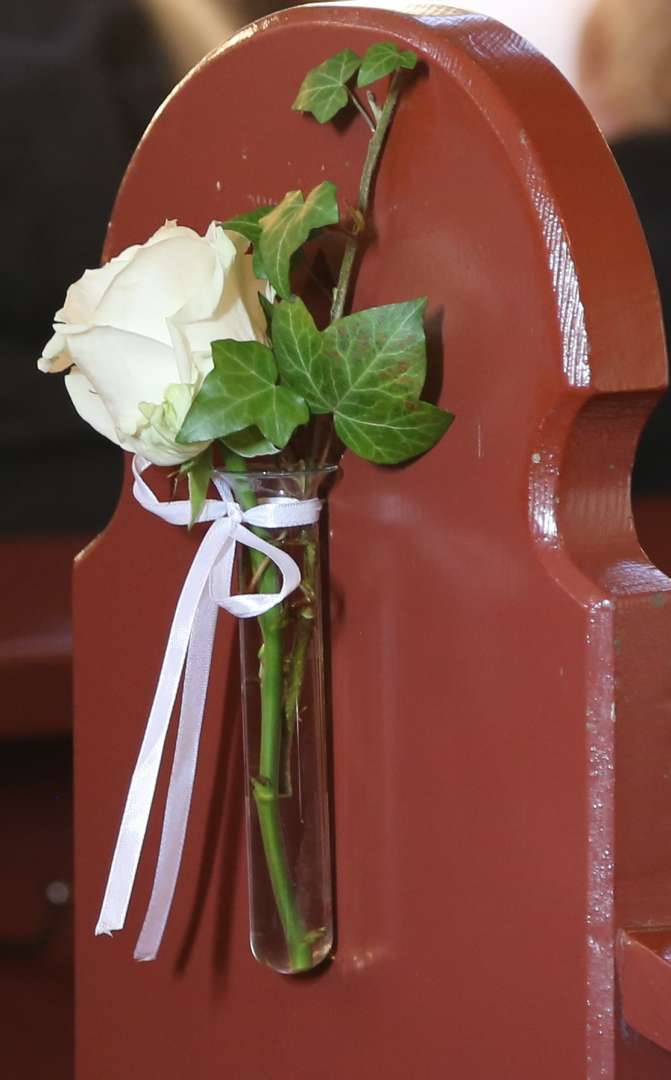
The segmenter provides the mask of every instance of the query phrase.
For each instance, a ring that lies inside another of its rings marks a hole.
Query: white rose
[[[55,314],[54,333],[37,364],[43,372],[69,371],[64,380],[77,412],[100,433],[127,450],[140,453],[157,465],[174,465],[197,455],[207,444],[179,445],[174,441],[194,397],[212,366],[211,341],[224,338],[265,342],[266,322],[257,295],[260,290],[272,300],[272,287],[256,279],[244,237],[210,225],[205,236],[169,221],[143,244],[130,247],[102,267],[86,271],[81,279],[69,287],[63,308]]]

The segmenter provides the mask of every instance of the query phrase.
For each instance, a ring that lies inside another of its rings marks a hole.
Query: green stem
[[[283,652],[283,605],[278,605],[258,618],[263,642],[260,655],[261,726],[259,752],[258,778],[252,779],[252,788],[268,872],[287,947],[291,970],[296,973],[312,967],[312,953],[307,930],[299,910],[288,864],[279,811],[279,780],[282,730]],[[250,558],[254,573],[260,572],[259,592],[270,593],[279,591],[278,572],[273,564],[262,570],[264,555],[251,549]],[[236,455],[227,455],[225,460],[226,470],[241,473],[241,480],[236,486],[236,494],[244,510],[256,504],[254,494],[244,479],[245,462]]]
[[[304,678],[307,653],[312,636],[314,620],[314,611],[310,605],[306,605],[298,614],[288,676],[286,682],[284,717],[284,734],[282,746],[281,791],[282,795],[289,796],[293,794],[292,775],[292,758],[293,744],[300,707],[300,700]]]
[[[348,89],[348,94],[350,99],[366,123],[373,134],[375,131],[375,123],[354,92],[350,89]]]
[[[299,713],[308,650],[313,634],[316,614],[314,604],[316,585],[317,547],[315,541],[306,539],[304,549],[302,590],[306,601],[296,613],[294,637],[284,688],[284,727],[281,758],[280,788],[282,795],[292,795],[292,772],[291,763],[294,737]]]
[[[398,71],[393,76],[388,93],[369,142],[360,180],[358,199],[360,213],[365,223],[369,203],[372,184],[388,130],[391,122],[402,87],[402,72]],[[358,241],[356,237],[349,237],[346,243],[337,283],[334,290],[330,316],[331,323],[342,317],[346,306],[358,249]],[[314,448],[319,444],[319,416],[314,439],[313,456],[320,468],[327,462],[334,439],[333,421],[330,417],[327,432],[320,451]]]
[[[379,120],[370,139],[359,186],[359,210],[364,218],[367,212],[372,183],[388,129],[391,122],[402,86],[401,71],[394,74]],[[342,316],[346,304],[357,251],[357,240],[349,237],[345,250],[334,295],[330,316],[331,323]]]
[[[252,780],[252,785],[266,861],[277,909],[282,925],[288,952],[291,972],[308,971],[312,965],[312,951],[306,927],[298,908],[287,862],[279,812],[279,798],[277,790],[259,780]]]

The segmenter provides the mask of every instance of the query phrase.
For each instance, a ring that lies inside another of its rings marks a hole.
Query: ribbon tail
[[[109,873],[95,934],[108,934],[123,928],[146,831],[164,745],[184,663],[184,656],[171,634],[156,694],[130,785]]]
[[[187,656],[180,718],[168,791],[157,865],[150,900],[134,954],[135,960],[146,961],[155,959],[160,946],[172,903],[181,862],[195,777],[199,744],[207,692],[218,609],[206,590],[202,595],[195,617]]]
[[[230,527],[227,520],[221,519],[208,530],[191,566],[178,601],[158,682],[145,733],[130,785],[95,934],[107,934],[123,928],[149,818],[165,741],[183,669],[195,617],[213,566],[230,536]]]

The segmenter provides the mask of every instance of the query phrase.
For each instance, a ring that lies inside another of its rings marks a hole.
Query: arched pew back
[[[304,70],[340,49],[391,39],[419,50],[425,66],[399,108],[374,194],[375,235],[356,283],[353,309],[428,295],[432,392],[458,416],[446,439],[410,467],[384,470],[347,458],[330,506],[332,732],[338,943],[334,961],[313,978],[280,978],[256,964],[248,952],[234,625],[222,614],[183,871],[162,951],[154,964],[133,965],[131,958],[156,855],[158,822],[152,823],[127,930],[110,942],[91,936],[113,843],[177,595],[200,535],[169,527],[138,508],[127,485],[113,523],[79,560],[76,576],[77,692],[78,1080],[117,1080],[142,1076],[292,1080],[384,1077],[655,1080],[668,1076],[670,1037],[642,966],[669,985],[663,937],[641,939],[640,930],[671,926],[671,792],[668,781],[670,584],[637,545],[628,485],[636,439],[665,379],[666,362],[656,285],[636,215],[607,147],[581,102],[555,69],[513,33],[483,17],[433,5],[406,12],[318,5],[273,15],[212,54],[179,86],[152,123],[129,168],[110,223],[105,258],[145,238],[168,217],[197,228],[329,177],[352,204],[367,136],[362,125],[321,127],[289,109]],[[615,962],[619,931],[626,1014],[649,1039],[623,1023]]]

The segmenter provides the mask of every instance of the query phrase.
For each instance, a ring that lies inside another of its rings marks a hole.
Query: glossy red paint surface
[[[114,521],[78,564],[76,576],[77,702],[78,1080],[126,1080],[131,1077],[362,1080],[369,1077],[661,1080],[671,1073],[670,1055],[621,1027],[616,1011],[614,952],[616,927],[671,923],[671,795],[667,773],[671,697],[669,580],[642,555],[633,528],[628,488],[634,442],[666,373],[661,318],[652,271],[633,208],[609,152],[580,102],[557,72],[514,34],[485,19],[431,6],[414,16],[354,8],[314,7],[274,16],[212,56],[185,81],[154,121],[131,164],[113,215],[105,257],[147,237],[167,216],[196,227],[329,177],[352,202],[366,139],[363,127],[322,128],[289,110],[301,72],[339,49],[390,38],[419,49],[426,66],[400,107],[377,186],[374,210],[376,234],[356,285],[355,309],[427,294],[433,388],[458,419],[440,446],[409,468],[384,470],[345,458],[345,478],[331,499],[332,686],[338,945],[333,962],[312,979],[281,978],[255,964],[248,951],[237,680],[233,625],[222,616],[184,866],[163,949],[153,965],[130,960],[156,856],[158,820],[154,819],[126,933],[109,942],[91,936],[115,834],[178,591],[199,539],[144,515],[126,490]]]

